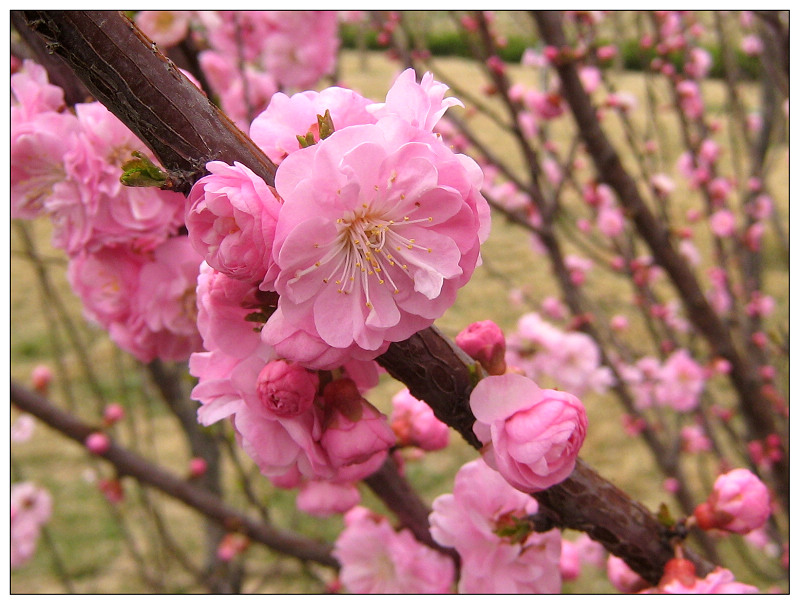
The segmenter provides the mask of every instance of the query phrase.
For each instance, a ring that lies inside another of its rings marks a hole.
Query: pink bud
[[[41,364],[33,368],[31,375],[31,381],[35,390],[46,395],[47,390],[53,379],[53,372],[48,366]]]
[[[317,373],[308,370],[300,365],[282,360],[276,360],[267,363],[258,375],[257,390],[263,404],[268,410],[281,417],[288,418],[300,415],[313,405],[319,385],[319,378]]]
[[[456,336],[456,344],[483,366],[489,374],[498,375],[505,373],[506,367],[505,358],[506,346],[504,333],[491,319],[472,323]]]
[[[197,478],[205,474],[208,468],[208,464],[204,458],[198,457],[193,457],[189,462],[189,474],[190,478]]]
[[[102,455],[106,453],[110,446],[110,439],[106,434],[99,432],[95,432],[88,435],[84,443],[88,450],[95,455]]]
[[[363,398],[353,380],[342,378],[327,384],[323,392],[326,409],[325,425],[319,441],[334,467],[371,462],[383,461],[389,448],[396,442],[395,436],[386,421],[386,417]]]
[[[118,403],[110,403],[105,407],[103,415],[103,424],[108,427],[123,419],[125,415],[125,409]]]
[[[765,524],[770,514],[770,499],[768,489],[757,476],[747,469],[736,469],[719,476],[715,482],[712,492],[707,501],[697,507],[694,514],[701,529],[718,529],[741,534],[745,534],[759,528]]]
[[[487,464],[498,471],[513,487],[528,493],[545,489],[566,479],[571,473],[586,433],[587,419],[583,404],[574,396],[565,392],[539,388],[531,379],[515,374],[508,374],[501,376],[489,376],[477,384],[470,397],[470,406],[476,418],[473,430],[484,445],[482,452]]]

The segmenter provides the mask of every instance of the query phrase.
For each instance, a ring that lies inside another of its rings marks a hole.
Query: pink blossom
[[[261,289],[270,291],[277,269],[272,258],[272,246],[280,204],[264,181],[244,165],[236,162],[231,166],[219,161],[208,162],[206,168],[212,173],[199,180],[193,187],[186,204],[186,225],[192,245],[210,266],[234,278],[253,283],[261,282]]]
[[[103,425],[107,427],[112,426],[123,419],[125,416],[125,410],[123,406],[116,402],[112,402],[105,406],[103,413]]]
[[[774,208],[774,203],[771,197],[767,194],[762,194],[755,197],[755,199],[746,206],[748,214],[758,221],[763,221],[770,217]]]
[[[125,187],[120,181],[120,170],[123,163],[131,159],[133,151],[142,154],[154,161],[154,156],[128,128],[99,102],[75,105],[80,130],[70,143],[69,149],[63,159],[68,180],[60,184],[59,195],[49,198],[45,204],[45,209],[50,215],[55,227],[53,238],[54,245],[74,254],[84,248],[95,250],[103,246],[118,244],[133,244],[139,249],[152,249],[176,232],[183,223],[184,198],[180,193],[149,187]]]
[[[263,336],[274,346],[302,332],[336,349],[358,348],[368,356],[377,356],[386,343],[401,340],[426,327],[452,304],[457,289],[469,279],[478,260],[480,245],[488,231],[488,206],[479,191],[482,176],[477,165],[466,157],[455,154],[431,136],[389,116],[375,124],[340,129],[316,145],[294,152],[280,164],[276,178],[277,190],[284,202],[278,221],[273,255],[281,271],[274,285],[280,296],[278,310],[268,322]]]
[[[682,450],[690,453],[694,453],[711,451],[711,442],[705,433],[702,427],[698,425],[689,425],[681,428],[680,433],[682,441]]]
[[[623,559],[609,553],[606,570],[609,581],[616,589],[625,594],[631,594],[639,592],[649,586],[647,582],[632,570],[628,566]]]
[[[629,324],[627,317],[620,315],[615,315],[609,320],[609,325],[612,330],[619,332],[625,331],[628,328]]]
[[[208,462],[204,458],[200,457],[192,457],[189,462],[189,478],[198,478],[202,476],[207,472],[208,468]]]
[[[138,286],[131,308],[131,315],[123,321],[109,325],[110,336],[117,344],[144,362],[157,358],[170,361],[180,361],[188,359],[191,353],[201,349],[201,339],[197,329],[196,284],[201,260],[190,244],[186,236],[170,238],[153,251],[152,260],[141,267]]]
[[[662,197],[667,197],[675,190],[675,184],[671,177],[662,173],[651,176],[651,185],[657,194]]]
[[[600,351],[597,345],[588,335],[578,332],[564,332],[545,321],[538,314],[529,313],[522,316],[518,323],[518,333],[509,336],[507,362],[522,369],[528,377],[538,382],[550,379],[558,387],[580,396],[590,390],[602,393],[612,384],[614,380],[609,368],[601,365]]]
[[[351,483],[338,483],[327,481],[307,481],[301,485],[296,500],[297,508],[310,515],[325,518],[337,514],[345,513],[359,503],[361,499],[358,489]]]
[[[99,432],[93,432],[87,436],[84,443],[87,449],[92,453],[96,455],[102,455],[106,453],[110,446],[110,439],[106,434]]]
[[[665,566],[665,571],[659,584],[656,588],[643,592],[653,594],[751,594],[759,592],[756,587],[744,584],[736,581],[731,571],[721,567],[717,567],[704,578],[696,578],[695,565],[686,559],[671,559]]]
[[[747,314],[753,317],[765,317],[771,314],[775,308],[775,301],[772,297],[756,291],[751,295],[751,299],[746,306]]]
[[[729,237],[735,233],[736,229],[736,219],[734,214],[728,209],[721,209],[712,214],[709,220],[709,224],[712,231],[717,237]]]
[[[296,11],[268,11],[265,17],[270,21],[271,33],[263,39],[262,63],[265,70],[275,78],[282,88],[310,88],[323,76],[333,72],[336,62],[339,45],[337,13],[333,11]]]
[[[689,119],[696,120],[703,116],[704,106],[699,87],[696,82],[689,80],[683,80],[676,87],[680,102],[681,109]]]
[[[561,556],[559,565],[559,569],[563,580],[568,581],[576,579],[580,576],[581,570],[581,560],[578,548],[569,540],[562,538],[561,551]]]
[[[435,417],[431,408],[425,402],[415,399],[405,387],[392,398],[392,412],[389,419],[390,425],[397,438],[398,445],[403,446],[407,445],[419,448],[426,451],[433,451],[445,448],[449,440],[449,427]]]
[[[297,364],[283,360],[274,360],[267,363],[259,373],[256,387],[262,402],[268,409],[278,416],[287,418],[299,415],[308,410],[314,403],[319,385],[319,378],[317,373],[308,370]]]
[[[461,573],[458,588],[459,593],[550,594],[561,592],[561,576],[559,571],[561,544],[560,531],[554,530],[541,534],[532,531],[525,518],[537,512],[538,505],[534,498],[511,487],[502,476],[487,466],[481,458],[464,465],[456,475],[452,494],[445,494],[434,499],[429,519],[433,538],[441,545],[454,548],[461,556]]]
[[[255,285],[232,278],[210,267],[207,263],[203,262],[200,267],[196,288],[197,308],[197,325],[206,351],[219,351],[227,355],[240,359],[246,358],[262,345],[260,335],[256,330],[261,324],[247,319],[253,313],[264,313],[261,308],[262,297]]]
[[[659,371],[654,391],[656,402],[662,406],[667,406],[679,412],[688,412],[694,410],[699,404],[701,395],[705,387],[705,379],[702,367],[694,360],[686,349],[680,349],[672,354],[665,362]]]
[[[416,541],[408,528],[396,532],[385,518],[380,517],[361,507],[354,507],[345,516],[345,528],[336,540],[333,554],[341,564],[340,579],[345,589],[351,593],[360,594],[441,594],[450,592],[454,579],[455,571],[452,559]]]
[[[769,492],[760,479],[748,470],[739,468],[717,477],[711,494],[708,499],[697,507],[694,514],[700,527],[704,529],[714,528],[741,534],[746,534],[764,525],[771,514]]]
[[[187,36],[189,29],[189,22],[193,15],[191,11],[173,11],[169,10],[159,11],[142,10],[136,14],[135,21],[138,27],[157,44],[165,48],[175,46]]]
[[[388,450],[396,440],[384,416],[361,396],[355,384],[349,379],[340,379],[327,384],[323,392],[326,409],[326,417],[320,442],[334,467],[366,463],[376,471],[385,458]]]
[[[535,90],[529,90],[524,99],[527,107],[533,112],[535,116],[542,120],[551,120],[563,115],[566,110],[564,102],[560,94],[553,92],[543,92]]]
[[[280,164],[285,157],[301,148],[297,136],[306,137],[309,132],[313,134],[315,141],[319,142],[319,130],[317,116],[324,116],[328,110],[335,129],[339,130],[350,126],[377,122],[376,118],[366,109],[372,101],[351,90],[338,87],[329,87],[320,92],[308,91],[297,93],[290,97],[280,92],[273,95],[266,109],[255,118],[250,127],[250,136],[275,164]]]
[[[170,239],[150,254],[136,254],[124,247],[104,247],[93,253],[82,253],[71,259],[68,268],[70,283],[83,302],[85,315],[109,331],[111,338],[121,347],[146,362],[158,357],[174,361],[187,359],[192,352],[200,349],[200,338],[196,327],[195,284],[200,260],[187,241],[187,237]]]
[[[212,90],[218,93],[221,107],[242,131],[246,131],[252,118],[267,107],[271,98],[278,90],[278,84],[272,74],[264,71],[259,67],[246,63],[241,70],[236,55],[223,54],[212,50],[204,50],[199,55],[199,62]]]
[[[378,119],[392,115],[400,118],[415,127],[425,131],[432,132],[435,126],[448,108],[455,106],[463,107],[463,102],[453,97],[445,97],[448,86],[433,79],[433,74],[426,72],[418,85],[415,71],[409,68],[399,75],[386,95],[386,102],[369,105],[368,110]]]
[[[597,227],[606,237],[613,238],[622,234],[625,226],[625,219],[620,209],[615,206],[605,206],[600,209],[597,216]]]
[[[505,373],[506,366],[505,361],[505,354],[506,348],[505,337],[501,329],[491,319],[472,323],[456,336],[456,344],[475,360],[480,362],[489,374],[498,375]]]
[[[10,130],[10,149],[11,169],[10,174],[11,218],[33,219],[43,211],[45,202],[57,191],[63,188],[58,185],[66,176],[63,158],[69,150],[78,129],[78,120],[69,112],[61,112],[65,106],[62,88],[49,84],[45,69],[31,60],[25,60],[21,70],[11,76],[11,86],[12,98]]]
[[[10,490],[10,524],[9,531],[10,553],[10,563],[11,569],[17,569],[29,561],[34,556],[42,525],[50,519],[52,512],[52,499],[48,491],[31,482],[12,483]]]
[[[512,486],[524,491],[537,491],[545,489],[566,479],[574,468],[576,458],[585,436],[587,420],[583,404],[574,396],[565,392],[539,388],[531,379],[515,374],[490,376],[480,381],[471,394],[470,406],[476,418],[474,432],[484,444],[483,453],[488,465],[497,469]]]
[[[32,437],[35,426],[35,421],[33,416],[29,414],[22,414],[12,423],[9,436],[12,443],[22,443],[28,441]]]
[[[688,60],[684,66],[685,73],[690,77],[696,80],[702,80],[707,76],[713,62],[710,53],[705,49],[698,47],[693,47],[688,54]]]
[[[46,394],[50,384],[52,383],[54,376],[50,367],[44,364],[38,364],[33,369],[31,373],[31,381],[34,389],[39,392]]]
[[[751,34],[744,37],[741,42],[741,48],[744,53],[751,56],[755,56],[759,54],[763,51],[763,43],[757,35]]]

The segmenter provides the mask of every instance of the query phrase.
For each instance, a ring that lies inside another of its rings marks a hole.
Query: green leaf
[[[317,119],[320,136],[320,141],[330,136],[335,130],[333,122],[330,113],[330,112],[327,108],[324,115],[317,115]]]
[[[123,173],[119,179],[123,185],[134,187],[160,187],[164,185],[167,179],[167,175],[140,152],[134,151],[132,154],[133,158],[125,162],[122,166]]]

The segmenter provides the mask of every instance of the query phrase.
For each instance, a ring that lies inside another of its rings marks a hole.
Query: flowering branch
[[[112,464],[119,475],[132,477],[143,484],[153,487],[181,501],[217,522],[230,531],[236,531],[279,552],[304,560],[313,561],[332,568],[338,568],[338,563],[331,554],[331,546],[257,522],[227,505],[215,495],[175,476],[134,453],[110,441],[106,451],[97,454]],[[89,435],[97,430],[57,407],[47,399],[11,380],[11,402],[20,409],[34,416],[52,428],[83,445]]]
[[[761,382],[757,369],[740,353],[729,331],[706,299],[691,269],[672,244],[668,230],[651,212],[640,195],[636,183],[623,166],[618,155],[605,135],[598,121],[596,111],[582,85],[575,64],[568,60],[559,60],[556,64],[564,96],[570,107],[588,151],[594,161],[598,173],[615,191],[637,229],[650,248],[654,259],[668,274],[685,305],[690,320],[716,353],[731,364],[730,378],[739,396],[739,404],[754,438],[763,439],[777,432],[769,401],[761,394]],[[536,11],[534,15],[544,41],[555,49],[567,49],[567,42],[557,13],[548,11]],[[788,504],[788,467],[784,449],[784,454],[774,467],[777,486],[784,504]]]
[[[274,167],[258,148],[203,96],[131,23],[115,12],[26,12],[29,25],[48,39],[54,51],[63,56],[95,96],[105,104],[155,152],[173,179],[173,188],[183,191],[205,172],[205,162],[214,159],[245,164],[269,184],[274,184]],[[564,482],[536,495],[545,513],[554,525],[582,530],[625,561],[646,580],[657,584],[666,562],[674,556],[667,531],[652,514],[579,461],[574,474]],[[478,377],[474,362],[434,328],[428,328],[404,341],[392,344],[378,360],[392,375],[406,384],[414,396],[430,404],[438,418],[457,430],[474,448],[482,447],[472,429],[475,420],[469,408],[469,395]],[[204,493],[186,489],[158,469],[136,467],[120,448],[113,446],[106,455],[123,472],[167,489],[223,522],[230,512],[217,500]],[[243,529],[294,553],[292,540],[271,530],[266,536],[262,526],[237,515]],[[78,440],[86,437],[91,428],[59,416],[60,411],[38,409],[52,422],[65,422],[66,433]],[[327,549],[320,546],[316,552],[304,542],[303,557],[336,566]],[[697,559],[698,571],[710,571],[712,565]],[[23,396],[12,388],[12,400]]]

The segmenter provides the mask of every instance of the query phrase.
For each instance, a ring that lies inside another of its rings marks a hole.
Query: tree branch
[[[132,452],[112,442],[108,450],[100,456],[113,465],[119,475],[132,477],[141,483],[153,487],[193,508],[222,525],[228,531],[238,531],[252,540],[284,554],[303,560],[313,561],[332,568],[338,568],[338,563],[331,553],[331,546],[256,521],[229,506],[213,494],[181,479]],[[52,428],[82,445],[89,434],[98,430],[57,407],[47,399],[11,380],[11,402],[20,409],[34,416]]]

